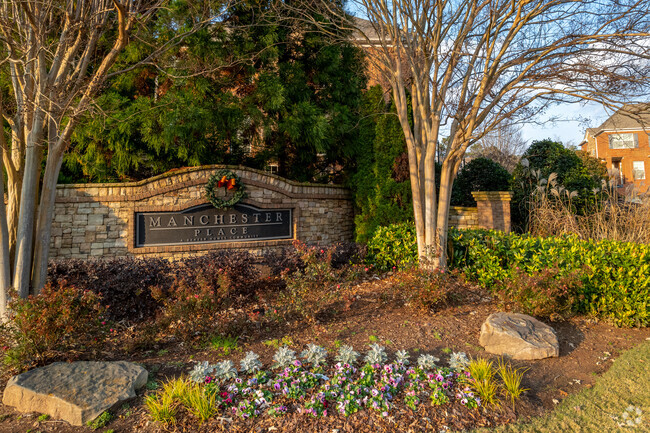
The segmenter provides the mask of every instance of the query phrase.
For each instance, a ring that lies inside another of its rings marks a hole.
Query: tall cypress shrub
[[[413,219],[412,201],[404,136],[393,104],[385,104],[383,92],[380,86],[375,86],[366,93],[364,106],[366,119],[370,123],[365,125],[375,130],[365,138],[365,148],[356,173],[353,178],[352,186],[354,191],[357,210],[355,221],[357,242],[366,242],[378,227]]]

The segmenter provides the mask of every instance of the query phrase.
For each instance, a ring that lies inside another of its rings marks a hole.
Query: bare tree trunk
[[[6,214],[8,229],[8,239],[10,263],[14,263],[15,257],[15,250],[17,235],[17,227],[19,208],[22,186],[22,171],[13,173],[7,171],[7,203]]]
[[[12,126],[11,143],[11,148],[8,148],[6,138],[2,135],[2,145],[4,165],[7,176],[7,183],[6,187],[7,193],[6,214],[8,229],[8,239],[10,264],[15,262],[16,229],[18,218],[18,213],[21,194],[23,174],[23,168],[22,164],[24,157],[23,152],[25,147],[24,144],[22,127],[20,125],[20,119],[15,118]]]
[[[32,252],[34,236],[34,222],[36,207],[36,198],[35,194],[40,178],[40,155],[43,151],[41,144],[43,132],[43,112],[39,111],[35,116],[32,129],[27,137],[26,148],[26,155],[24,175],[21,194],[20,209],[17,227],[17,239],[14,278],[14,287],[21,298],[26,298],[29,294],[32,265]]]
[[[447,268],[447,253],[446,249],[448,236],[448,219],[451,197],[452,188],[455,175],[453,165],[445,161],[442,167],[441,172],[440,188],[438,200],[438,210],[437,220],[435,226],[435,232],[436,238],[433,245],[434,247],[431,256],[433,267],[443,270]]]
[[[41,193],[36,231],[32,284],[34,294],[38,294],[46,282],[48,258],[50,246],[50,240],[52,221],[56,196],[56,187],[64,152],[53,146],[48,154]]]
[[[431,260],[432,249],[435,244],[435,229],[438,216],[436,213],[436,198],[435,171],[435,148],[430,146],[425,157],[424,163],[425,171],[424,177],[425,183],[425,197],[426,201],[425,224],[426,229],[424,243],[425,260],[421,260],[420,266],[426,269],[435,268],[435,262]]]
[[[0,163],[0,257],[0,321],[3,322],[7,321],[7,309],[8,293],[11,288],[11,271],[10,242],[8,230],[6,208],[4,198],[4,174],[2,168],[4,168],[4,163]],[[0,130],[0,147],[5,154],[8,154],[7,141],[3,130]],[[3,118],[2,97],[0,94],[0,122]],[[12,202],[12,198],[9,194],[8,201]]]
[[[8,296],[7,296],[11,286],[10,259],[9,254],[9,241],[6,209],[4,200],[0,200],[0,321],[5,322],[7,318],[6,312]],[[4,195],[4,176],[0,172],[0,195]]]

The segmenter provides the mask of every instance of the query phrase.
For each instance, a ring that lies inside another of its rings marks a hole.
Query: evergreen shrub
[[[529,304],[528,311],[540,315],[552,314],[554,310],[561,313],[573,312],[593,315],[610,321],[619,326],[647,326],[650,322],[650,245],[605,240],[596,242],[580,240],[577,236],[566,236],[541,238],[493,231],[477,230],[459,231],[453,229],[450,234],[451,266],[463,269],[466,276],[495,293],[516,289],[511,294],[522,299],[519,305]],[[546,310],[538,310],[547,302],[551,303]],[[527,293],[521,291],[536,287]]]
[[[418,265],[418,259],[416,233],[414,224],[410,222],[405,222],[382,227],[378,227],[369,241],[367,245],[367,251],[366,262],[373,265],[380,270],[403,269]]]
[[[453,186],[451,204],[457,206],[475,207],[476,203],[471,193],[474,191],[508,191],[510,188],[511,176],[505,168],[498,163],[486,158],[480,157],[470,160],[459,172]]]

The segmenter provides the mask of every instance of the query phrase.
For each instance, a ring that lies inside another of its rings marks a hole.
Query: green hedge
[[[582,284],[575,309],[579,313],[587,313],[607,319],[620,326],[647,326],[650,321],[650,245],[610,241],[583,241],[574,236],[539,238],[493,231],[478,230],[462,231],[455,230],[450,233],[451,266],[462,268],[467,275],[484,287],[496,291],[503,282],[514,278],[516,272],[522,271],[529,275],[539,274],[548,269],[558,269],[560,276],[578,273]]]
[[[367,244],[367,252],[366,259],[367,263],[373,265],[380,270],[390,270],[394,267],[400,269],[404,269],[418,264],[418,259],[415,227],[412,222],[406,222],[377,227]]]
[[[540,238],[485,230],[461,230],[451,229],[449,239],[449,266],[463,271],[471,280],[496,293],[503,292],[506,286],[521,280],[520,275],[542,276],[547,270],[554,270],[552,278],[578,278],[580,283],[571,309],[576,313],[589,314],[606,319],[619,326],[648,326],[650,322],[650,245],[610,241],[583,241],[574,236]],[[417,249],[413,223],[402,223],[378,228],[368,243],[368,261],[381,269],[403,268],[417,264]]]

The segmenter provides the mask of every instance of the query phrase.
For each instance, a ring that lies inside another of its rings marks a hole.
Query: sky
[[[561,142],[566,146],[572,145],[576,146],[581,142],[584,137],[586,128],[597,127],[605,121],[612,113],[605,110],[602,105],[593,103],[585,105],[576,103],[572,104],[566,103],[553,108],[551,112],[552,116],[560,120],[556,122],[548,122],[549,115],[537,117],[534,123],[524,124],[521,130],[524,138],[530,145],[531,141],[549,138]]]
[[[561,142],[566,146],[577,146],[584,138],[586,129],[600,126],[614,112],[605,109],[602,104],[593,103],[566,103],[555,106],[545,115],[539,116],[530,123],[521,125],[521,133],[529,145],[534,141],[549,138]],[[350,10],[353,15],[366,19],[368,18],[356,2],[350,2],[347,6],[352,6]],[[553,117],[557,121],[549,121],[549,117]]]

